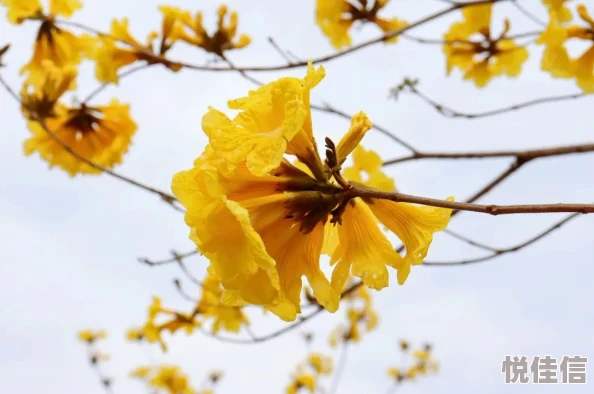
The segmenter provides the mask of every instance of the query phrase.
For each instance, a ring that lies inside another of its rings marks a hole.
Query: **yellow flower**
[[[560,22],[569,22],[572,18],[572,14],[569,8],[564,4],[572,0],[542,0],[542,2],[547,8],[551,16],[555,18]]]
[[[371,150],[366,150],[361,146],[357,146],[353,153],[353,165],[344,169],[343,174],[348,179],[374,188],[379,190],[392,192],[396,191],[394,180],[385,174],[381,169],[382,165],[382,161],[378,154]]]
[[[1,4],[8,8],[7,17],[10,23],[15,24],[21,24],[25,20],[29,18],[37,16],[41,13],[43,9],[40,0],[0,0],[0,4]]]
[[[286,390],[286,394],[296,394],[303,391],[302,389],[307,389],[310,393],[314,393],[316,389],[316,380],[313,375],[301,372],[299,372],[293,376],[292,381]]]
[[[219,332],[221,328],[230,332],[239,332],[242,325],[249,325],[249,320],[240,307],[236,306],[222,305],[220,300],[223,290],[218,280],[213,276],[209,274],[202,283],[202,295],[195,310],[203,317],[206,318],[214,318],[212,329],[213,333]]]
[[[198,309],[189,314],[176,311],[162,306],[161,298],[154,296],[153,301],[147,311],[147,320],[139,332],[133,332],[132,337],[138,336],[138,339],[145,339],[150,343],[158,342],[162,350],[166,351],[167,347],[162,337],[163,331],[168,331],[173,334],[182,329],[188,334],[192,333],[195,327],[201,326],[201,322],[197,319]]]
[[[552,16],[546,29],[539,38],[538,42],[545,45],[541,66],[543,70],[548,72],[553,76],[559,78],[575,78],[578,85],[584,92],[589,93],[594,92],[594,21],[588,12],[587,7],[583,4],[579,4],[577,8],[578,14],[583,21],[585,22],[586,26],[573,25],[567,26],[561,26],[558,20]],[[573,59],[569,54],[566,46],[569,39],[577,39],[586,41],[589,46],[582,54]]]
[[[172,365],[161,365],[156,367],[146,366],[137,367],[129,373],[129,376],[145,380],[149,386],[157,390],[162,390],[169,394],[193,394],[197,392],[191,386],[188,377],[179,367]]]
[[[240,35],[236,41],[235,38],[237,34],[238,15],[235,11],[230,14],[230,20],[228,25],[225,25],[225,20],[228,10],[225,5],[221,5],[217,11],[218,16],[217,29],[214,34],[210,35],[205,29],[203,25],[201,12],[197,12],[193,18],[189,16],[183,19],[183,24],[179,25],[174,28],[173,36],[177,39],[184,41],[192,45],[203,48],[206,51],[222,56],[225,51],[247,47],[251,42],[250,37],[244,34]]]
[[[181,65],[167,60],[164,56],[171,48],[175,40],[173,36],[173,30],[183,17],[183,11],[170,7],[162,7],[163,19],[160,44],[158,48],[154,48],[154,41],[160,34],[152,31],[148,36],[147,44],[143,45],[132,36],[129,31],[129,19],[112,20],[110,35],[101,37],[101,44],[95,54],[96,66],[95,73],[98,80],[105,83],[117,83],[119,79],[117,74],[119,69],[139,61],[144,61],[147,65],[160,64],[175,72],[181,70]],[[118,41],[124,43],[125,47],[118,46]]]
[[[107,332],[104,330],[95,330],[87,329],[79,332],[78,335],[79,339],[84,342],[90,343],[94,342],[99,339],[105,339],[107,336]]]
[[[506,37],[510,28],[509,21],[505,20],[503,32],[493,37],[490,26],[491,21],[492,3],[463,8],[463,21],[453,23],[448,31],[444,35],[445,43],[443,49],[446,56],[446,69],[448,76],[455,67],[464,72],[464,80],[473,80],[478,87],[485,87],[493,76],[506,75],[514,78],[520,74],[524,63],[528,58],[528,51],[523,47],[519,46],[512,40]],[[478,35],[479,39],[474,39],[474,35]]]
[[[57,116],[56,107],[60,98],[73,84],[77,74],[76,68],[72,66],[58,67],[51,61],[46,60],[42,63],[44,74],[44,78],[41,84],[38,88],[25,83],[21,91],[21,108],[24,115],[27,119],[44,118]]]
[[[412,353],[414,357],[424,362],[426,362],[429,360],[430,356],[430,352],[426,350],[417,350]]]
[[[403,380],[404,380],[404,376],[400,369],[399,368],[391,367],[390,369],[389,367],[388,373],[395,381],[400,382]]]
[[[372,2],[365,0],[358,0],[350,2],[345,0],[317,0],[316,5],[316,21],[321,30],[330,40],[332,45],[337,49],[351,45],[351,40],[349,31],[354,24],[359,21],[362,23],[370,22],[377,25],[385,34],[400,30],[408,24],[405,21],[395,18],[386,19],[378,16],[378,12],[388,3],[388,0],[376,0]],[[387,43],[393,43],[397,42],[398,36],[396,36],[386,40]]]
[[[96,40],[89,35],[77,36],[57,25],[55,21],[56,16],[70,17],[76,11],[82,7],[82,3],[77,0],[49,0],[49,13],[45,13],[39,1],[25,0],[21,1],[13,0],[1,0],[2,4],[8,7],[8,18],[11,23],[19,24],[27,20],[41,21],[36,37],[33,55],[29,62],[22,67],[21,73],[26,75],[25,83],[39,87],[43,82],[45,74],[43,63],[50,60],[56,67],[60,68],[70,65],[78,65],[84,57],[90,57],[94,51]]]
[[[69,107],[62,105],[56,108],[56,116],[45,119],[44,123],[54,136],[48,133],[41,123],[34,121],[29,121],[28,126],[33,136],[25,141],[24,148],[26,156],[38,151],[43,160],[49,163],[50,167],[57,166],[65,170],[72,176],[82,173],[93,174],[99,174],[101,171],[78,159],[67,150],[64,145],[83,157],[102,167],[111,168],[122,161],[122,157],[127,151],[137,127],[129,114],[129,105],[123,104],[114,99],[109,105],[97,106],[82,105],[74,107]]]
[[[302,288],[302,275],[306,277],[316,300],[331,313],[338,308],[339,296],[351,274],[359,276],[368,287],[380,289],[388,285],[388,265],[398,270],[399,283],[404,283],[412,265],[421,263],[432,240],[433,232],[442,230],[448,223],[451,210],[430,208],[381,200],[346,197],[345,191],[351,188],[340,174],[340,164],[355,148],[372,125],[364,113],[357,114],[352,120],[350,129],[337,146],[327,139],[327,160],[322,164],[313,136],[308,92],[323,78],[323,69],[314,70],[311,64],[305,79],[282,78],[249,93],[247,97],[230,101],[229,107],[242,111],[232,119],[211,108],[203,118],[202,126],[209,139],[209,144],[190,170],[182,171],[175,175],[172,182],[173,193],[187,209],[185,219],[190,229],[190,236],[202,254],[210,260],[209,272],[219,281],[224,289],[220,299],[227,305],[255,304],[263,306],[285,320],[294,320],[300,311]],[[403,257],[398,254],[378,225],[378,219],[403,241],[408,253]],[[334,267],[331,284],[320,268],[320,256],[323,250],[330,255]],[[284,156],[293,154],[301,164],[295,167]]]
[[[127,330],[126,334],[126,338],[130,341],[141,341],[144,337],[144,335],[141,328],[132,328]]]
[[[308,358],[310,366],[314,369],[317,374],[330,374],[333,369],[333,362],[332,358],[318,353],[311,353]]]

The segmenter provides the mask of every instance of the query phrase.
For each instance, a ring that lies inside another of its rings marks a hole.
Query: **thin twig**
[[[578,213],[574,213],[555,223],[550,227],[527,240],[511,247],[500,249],[495,249],[492,254],[475,258],[452,261],[424,261],[422,265],[434,267],[440,267],[465,265],[482,262],[485,262],[509,253],[516,252],[542,239],[572,220],[581,215]]]
[[[102,83],[87,95],[82,101],[82,103],[87,103],[108,87],[112,83]],[[118,82],[124,78],[137,72],[138,71],[148,68],[152,64],[142,64],[142,65],[129,69],[123,72],[118,75]]]
[[[346,342],[342,345],[342,350],[339,357],[334,375],[329,389],[327,394],[335,394],[337,391],[340,384],[346,367],[348,351],[348,346]]]
[[[448,118],[457,118],[474,119],[488,117],[514,111],[525,108],[541,104],[579,99],[587,96],[591,96],[593,93],[586,93],[582,92],[562,95],[549,96],[531,100],[509,106],[499,108],[482,112],[470,113],[459,111],[451,108],[432,99],[412,85],[407,85],[407,91],[415,95],[434,108],[440,114]]]
[[[539,158],[552,157],[581,153],[594,152],[594,143],[586,143],[563,146],[525,150],[509,150],[495,151],[473,152],[418,152],[404,157],[388,160],[384,162],[385,166],[414,160],[431,159],[469,159],[490,158],[513,157],[521,161],[526,161]]]
[[[533,22],[543,27],[547,27],[547,23],[541,20],[528,10],[516,0],[512,0],[512,5],[522,14]]]

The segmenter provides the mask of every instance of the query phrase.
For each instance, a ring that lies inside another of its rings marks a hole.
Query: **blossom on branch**
[[[237,40],[235,38],[237,34],[238,14],[231,11],[229,24],[225,25],[225,20],[228,13],[228,9],[225,5],[221,5],[217,11],[218,16],[217,25],[217,29],[212,35],[207,32],[203,25],[202,18],[202,12],[197,12],[193,19],[189,14],[183,18],[182,24],[176,26],[173,33],[175,38],[183,41],[191,45],[199,47],[208,52],[223,56],[225,51],[244,48],[251,43],[250,37],[245,34],[241,34]]]
[[[310,92],[324,76],[324,70],[310,65],[304,78],[282,78],[249,92],[249,96],[229,101],[229,108],[241,111],[232,119],[212,108],[203,117],[202,126],[209,139],[209,144],[190,170],[182,171],[174,176],[172,186],[173,193],[187,209],[185,219],[191,230],[190,236],[202,254],[210,260],[209,272],[219,280],[224,289],[221,299],[227,305],[255,304],[263,306],[285,320],[292,322],[301,311],[302,276],[306,277],[318,303],[331,312],[337,311],[341,292],[352,272],[368,286],[378,290],[389,284],[387,265],[398,270],[398,283],[403,284],[409,274],[411,265],[421,264],[431,243],[434,232],[445,229],[452,210],[394,202],[372,198],[366,199],[346,197],[344,192],[353,187],[341,174],[341,165],[356,148],[372,124],[363,112],[352,117],[350,129],[337,145],[327,138],[326,161],[322,162],[314,139],[309,98]],[[378,220],[403,241],[407,250],[405,256],[398,254],[378,225]],[[334,266],[330,282],[320,268],[321,252],[328,253]],[[285,155],[296,157],[302,170],[288,161]],[[340,241],[324,245],[326,239]],[[324,236],[333,231],[338,233],[334,236]]]
[[[557,78],[574,78],[581,89],[586,93],[590,93],[594,92],[594,20],[590,15],[584,3],[577,6],[578,16],[585,22],[585,26],[579,25],[562,25],[559,20],[552,14],[546,29],[539,37],[538,43],[546,45],[541,64],[541,68]],[[573,39],[584,41],[588,46],[586,50],[576,57],[570,56],[567,47],[568,41]]]
[[[148,65],[161,64],[175,72],[181,70],[181,65],[168,60],[163,57],[172,47],[175,41],[174,34],[175,27],[188,14],[178,8],[161,6],[160,10],[163,15],[161,32],[153,31],[148,34],[146,46],[142,44],[132,36],[129,30],[129,19],[112,20],[110,35],[101,36],[101,44],[96,52],[95,58],[96,62],[96,77],[101,82],[108,83],[117,83],[119,79],[117,72],[121,68],[143,60]],[[154,41],[160,37],[158,46]],[[122,42],[125,46],[117,45]]]
[[[371,2],[367,0],[317,0],[316,5],[316,21],[321,30],[330,40],[332,45],[337,49],[351,45],[351,39],[349,31],[357,21],[362,24],[369,23],[375,24],[386,34],[397,31],[407,25],[408,23],[398,18],[391,18],[387,19],[377,15],[387,4],[390,0],[375,0]],[[385,40],[388,43],[395,43],[398,39],[398,35]]]
[[[445,43],[443,49],[446,56],[446,69],[448,76],[454,68],[460,69],[464,74],[464,80],[473,80],[477,87],[485,87],[493,77],[503,75],[515,77],[520,74],[524,63],[528,58],[528,52],[526,48],[519,46],[511,39],[507,37],[511,25],[508,20],[504,20],[504,29],[499,35],[494,36],[491,30],[491,16],[493,4],[474,5],[462,9],[463,21],[453,23],[444,36]]]
[[[28,119],[28,127],[33,135],[24,142],[24,149],[26,156],[36,152],[52,167],[57,166],[74,176],[80,173],[99,174],[101,170],[75,156],[78,155],[102,167],[111,168],[122,161],[123,156],[127,151],[137,127],[129,113],[129,106],[114,99],[107,105],[92,106],[84,103],[76,106],[68,106],[58,101],[76,75],[75,71],[72,67],[56,68],[52,62],[44,62],[44,76],[39,88],[26,85],[22,91],[22,111]]]
[[[96,39],[89,35],[85,34],[78,36],[58,26],[56,22],[56,16],[70,17],[76,11],[82,7],[82,3],[77,0],[49,0],[49,13],[45,12],[39,0],[0,0],[0,3],[8,7],[7,17],[12,24],[20,24],[28,20],[41,22],[36,37],[33,55],[30,61],[22,67],[21,73],[26,75],[25,83],[39,87],[44,82],[44,62],[50,61],[60,68],[72,65],[78,65],[85,57],[89,58],[93,55],[96,45]],[[70,88],[75,88],[73,83]]]

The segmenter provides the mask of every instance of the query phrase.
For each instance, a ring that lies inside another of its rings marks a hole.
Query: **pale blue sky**
[[[181,363],[197,385],[212,368],[224,369],[226,374],[217,393],[276,393],[284,389],[293,366],[306,355],[298,331],[262,345],[226,345],[198,335],[168,338],[171,350],[163,355],[157,347],[140,347],[123,341],[124,328],[142,322],[152,294],[161,295],[165,304],[188,308],[170,283],[182,274],[174,267],[150,269],[136,262],[138,256],[167,257],[169,249],[192,250],[183,218],[153,196],[106,176],[69,178],[62,170],[50,170],[37,156],[24,158],[21,143],[29,135],[17,105],[4,92],[0,92],[2,115],[0,222],[3,261],[0,265],[0,379],[4,391],[18,393],[102,394],[102,390],[85,360],[85,348],[76,341],[76,331],[85,327],[106,328],[112,335],[102,348],[113,356],[106,371],[116,378],[115,393],[145,393],[143,386],[124,377],[133,366],[154,361]],[[384,393],[390,384],[385,370],[398,362],[397,340],[431,341],[442,367],[441,374],[401,387],[401,393],[587,393],[588,386],[504,386],[500,366],[505,355],[594,355],[591,278],[594,274],[592,232],[594,218],[584,215],[531,248],[482,264],[456,268],[416,267],[404,287],[392,287],[374,295],[382,317],[378,329],[352,348],[339,394]],[[479,111],[543,96],[577,92],[573,82],[553,80],[539,71],[539,49],[535,49],[519,80],[498,79],[480,91],[456,73],[447,79],[441,47],[401,42],[393,46],[377,45],[326,64],[327,78],[313,91],[312,102],[326,101],[349,114],[364,109],[371,119],[421,149],[429,151],[487,150],[540,147],[591,141],[591,99],[539,106],[493,118],[472,121],[445,119],[411,95],[394,102],[387,99],[389,89],[407,76],[421,78],[421,88],[437,100],[466,111]],[[167,191],[172,173],[189,167],[206,143],[199,122],[208,105],[223,109],[227,99],[245,94],[253,86],[238,75],[182,71],[176,75],[156,66],[131,77],[95,98],[101,104],[114,96],[132,104],[132,114],[140,126],[130,151],[117,171]],[[229,0],[229,8],[240,12],[239,31],[251,35],[254,41],[248,49],[229,54],[236,64],[265,65],[283,62],[266,40],[269,35],[303,59],[333,52],[314,24],[313,1]],[[480,201],[487,203],[585,202],[592,201],[592,154],[532,162]],[[461,201],[509,165],[509,159],[483,161],[430,161],[405,163],[387,169],[402,192],[442,198],[453,195]],[[562,217],[557,215],[493,217],[466,212],[453,220],[450,228],[494,246],[505,247],[526,239]],[[161,24],[156,1],[87,0],[75,20],[107,31],[110,17],[129,16],[133,33],[141,37]],[[0,43],[12,43],[2,74],[15,88],[19,88],[18,68],[30,57],[35,24],[13,27],[0,20]],[[431,261],[480,256],[484,253],[440,233],[430,252]],[[411,21],[446,5],[442,1],[393,0],[385,12]],[[319,141],[326,135],[336,140],[348,129],[348,121],[325,114],[314,113],[314,128]],[[499,30],[503,15],[512,17],[513,33],[538,28],[507,3],[496,8],[494,29]],[[334,315],[324,315],[304,327],[320,333],[314,347],[327,352],[325,340],[330,329],[343,318],[343,310]],[[379,133],[370,131],[363,144],[376,150],[386,159],[407,153]],[[192,10],[203,9],[208,25],[214,21],[216,1],[170,1]],[[438,38],[455,17],[443,18],[414,31],[417,36]],[[79,82],[82,96],[96,85],[90,64],[84,65]],[[264,334],[280,324],[273,318],[263,319],[255,313],[253,331]],[[199,64],[206,58],[200,51],[182,50],[171,54]],[[355,43],[378,35],[377,30],[370,26],[354,33]],[[253,76],[266,81],[282,75],[304,75],[303,69],[280,73],[260,73]],[[189,265],[200,276],[207,262],[193,257]],[[539,0],[523,0],[544,19],[545,14]]]

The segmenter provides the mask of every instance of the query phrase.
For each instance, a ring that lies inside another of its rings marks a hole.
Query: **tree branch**
[[[513,157],[520,161],[524,162],[535,159],[556,156],[560,156],[572,154],[594,152],[594,143],[585,143],[563,146],[525,150],[510,150],[496,151],[474,152],[419,152],[403,157],[389,160],[384,162],[385,166],[414,160],[431,159],[471,159],[490,158]]]
[[[581,215],[578,213],[574,213],[567,216],[563,219],[555,223],[550,227],[527,240],[519,244],[506,248],[493,250],[493,253],[485,256],[475,258],[452,261],[444,261],[440,262],[436,261],[424,261],[422,265],[431,266],[450,266],[465,265],[488,261],[506,254],[518,251],[542,239],[572,220]]]

